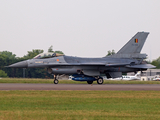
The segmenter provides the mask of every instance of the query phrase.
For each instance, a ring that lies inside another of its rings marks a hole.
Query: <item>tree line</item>
[[[11,65],[11,64],[25,60],[31,59],[37,55],[44,52],[44,50],[38,49],[33,49],[32,51],[28,51],[27,55],[25,55],[22,57],[16,57],[16,55],[11,52],[7,51],[4,51],[0,52],[0,77],[16,77],[20,78],[24,77],[23,71],[24,73],[25,71],[25,77],[28,78],[53,78],[53,76],[52,75],[48,73],[46,68],[29,68],[25,69],[21,68],[6,68],[5,66]],[[160,69],[160,57],[158,58],[157,59],[152,61],[153,62],[149,62],[153,65],[156,66],[157,69]],[[48,50],[48,52],[53,52],[63,54],[65,54],[61,51],[53,51],[53,46],[50,46]],[[108,51],[108,54],[106,56],[115,54],[115,52],[113,49],[112,51]]]
[[[53,76],[52,75],[48,73],[46,68],[26,68],[28,69],[22,68],[10,68],[4,67],[21,61],[22,61],[26,60],[31,59],[37,55],[44,52],[44,50],[38,49],[33,49],[32,51],[28,51],[27,55],[25,55],[22,57],[16,57],[16,55],[11,52],[8,51],[4,51],[0,52],[0,77],[15,77],[20,78],[24,77],[24,71],[25,73],[25,77],[28,78],[53,78]],[[48,52],[53,52],[57,53],[64,54],[62,51],[53,51],[53,46],[51,46],[50,48],[49,46]]]

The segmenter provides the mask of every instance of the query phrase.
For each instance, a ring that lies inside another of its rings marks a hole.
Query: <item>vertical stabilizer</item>
[[[144,44],[149,33],[147,32],[138,32],[135,36],[131,38],[131,40],[124,45],[117,53],[118,54],[127,54],[140,53]]]

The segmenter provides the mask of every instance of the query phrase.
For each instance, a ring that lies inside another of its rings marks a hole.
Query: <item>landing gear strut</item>
[[[58,82],[57,75],[54,75],[54,84],[58,84],[59,80]]]
[[[97,83],[99,84],[103,84],[104,81],[103,78],[102,79],[101,77],[97,79]]]

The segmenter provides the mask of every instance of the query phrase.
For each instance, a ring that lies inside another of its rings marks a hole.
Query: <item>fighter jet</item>
[[[10,65],[7,67],[16,68],[32,68],[43,67],[47,68],[48,73],[53,74],[54,76],[54,84],[58,84],[57,74],[58,75],[64,74],[68,75],[72,75],[72,80],[79,81],[87,81],[88,85],[93,83],[93,81],[97,81],[98,84],[103,84],[104,81],[102,76],[104,76],[104,75],[108,78],[113,78],[122,77],[122,73],[132,72],[143,71],[147,70],[149,68],[155,68],[155,66],[146,63],[144,60],[148,56],[145,54],[140,54],[142,48],[144,44],[149,33],[147,32],[139,32],[129,40],[116,54],[105,57],[99,58],[85,58],[69,56],[64,55],[55,53],[42,53],[36,56],[32,59],[27,60]]]

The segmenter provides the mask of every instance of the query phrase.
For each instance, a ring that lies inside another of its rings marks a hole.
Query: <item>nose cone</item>
[[[23,62],[19,62],[8,66],[6,67],[17,68],[27,68],[28,66],[28,65],[27,61],[21,61]]]

